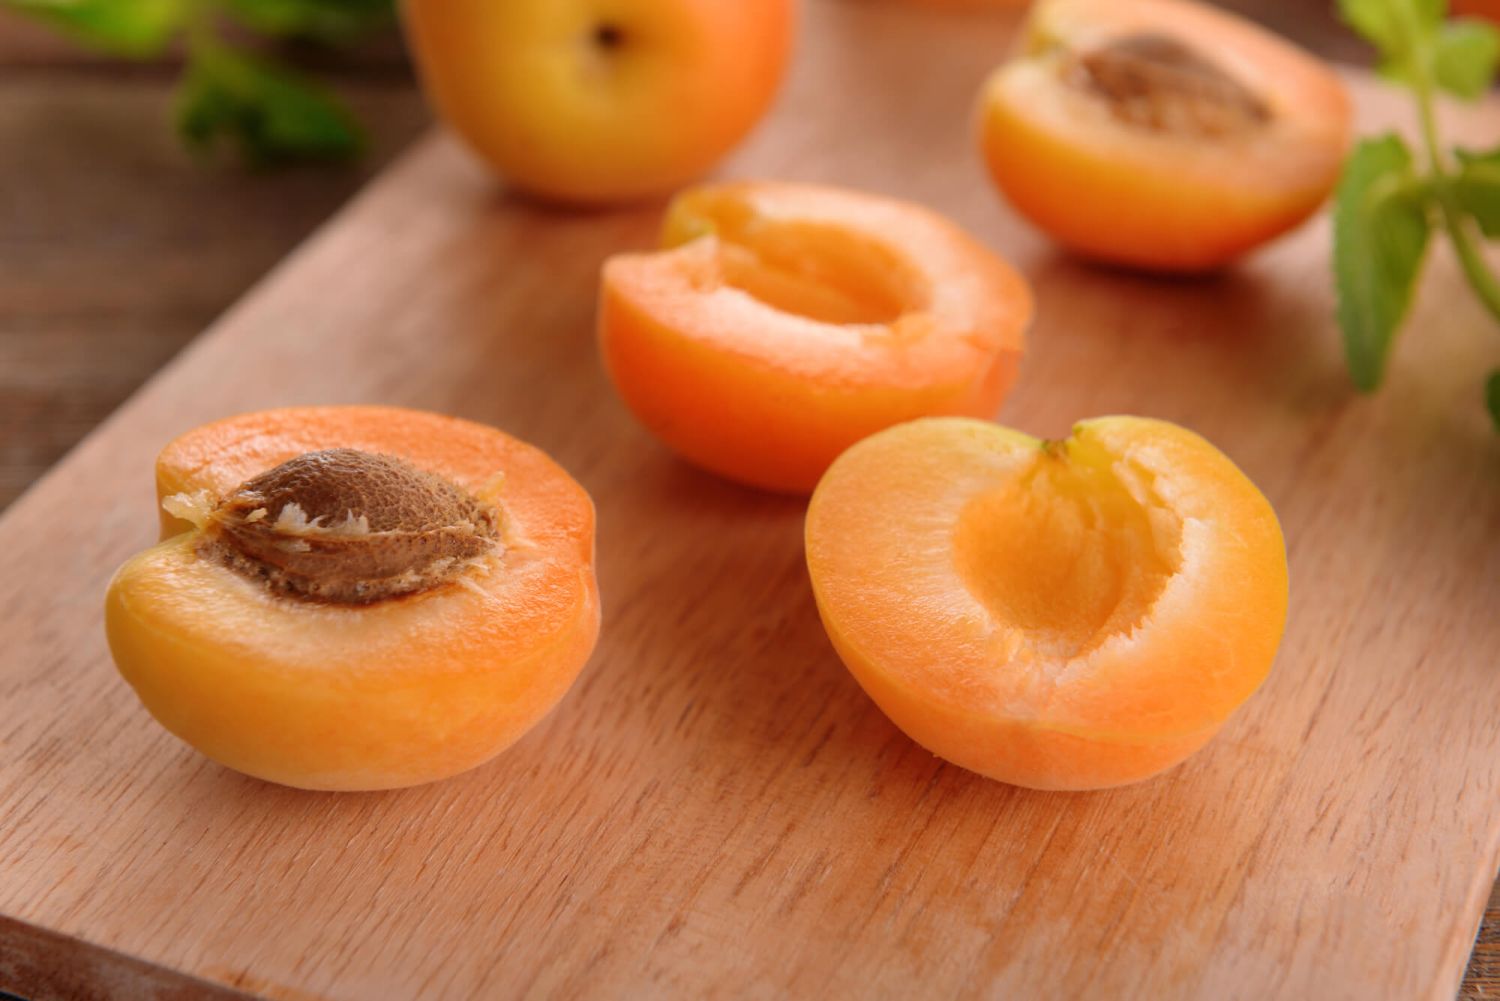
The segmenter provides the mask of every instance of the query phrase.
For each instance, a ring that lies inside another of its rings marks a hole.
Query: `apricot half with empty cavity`
[[[1061,243],[1083,254],[1116,263],[1169,271],[1213,269],[1304,221],[1322,203],[1336,182],[1350,136],[1350,105],[1338,75],[1314,57],[1245,20],[1186,0],[1042,0],[1032,12],[1021,54],[995,72],[982,93],[980,143],[992,176],[1014,207]]]
[[[806,556],[818,607],[834,647],[859,683],[888,716],[918,743],[949,761],[1007,783],[1043,789],[1090,789],[1137,781],[1174,765],[1207,742],[1268,675],[1282,634],[1288,599],[1288,573],[1281,530],[1269,503],[1231,461],[1201,437],[1165,421],[1109,416],[1079,423],[1065,441],[1047,442],[985,422],[961,419],[924,419],[886,430],[854,446],[833,464],[812,497],[806,523]]]
[[[1028,286],[1004,261],[942,216],[912,203],[837,188],[791,183],[742,182],[698,187],[678,196],[667,213],[660,252],[617,255],[603,268],[599,334],[605,366],[623,400],[649,430],[694,464],[750,485],[788,492],[808,492],[838,453],[869,433],[915,417],[939,414],[992,416],[1014,380],[1032,307]]]
[[[151,713],[169,730],[223,765],[270,781],[311,789],[381,789],[432,781],[472,768],[508,746],[540,719],[567,691],[594,646],[599,624],[592,503],[581,487],[543,453],[492,428],[434,414],[383,407],[312,407],[249,414],[197,428],[166,446],[156,465],[165,541],[128,561],[111,582],[106,602],[106,631],[117,666]]]

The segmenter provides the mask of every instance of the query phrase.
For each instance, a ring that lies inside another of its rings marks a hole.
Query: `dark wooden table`
[[[332,212],[429,122],[398,44],[388,39],[354,55],[322,59],[321,71],[327,73],[371,128],[371,153],[355,167],[310,167],[263,174],[196,161],[182,152],[168,128],[175,64],[124,65],[90,56],[6,12],[0,12],[0,510],[8,504]],[[1328,5],[1299,0],[1222,0],[1334,58],[1362,60],[1365,50],[1337,25]],[[1497,882],[1459,997],[1500,999],[1500,888]]]
[[[371,131],[372,154],[355,167],[315,166],[272,172],[247,172],[230,163],[202,163],[183,152],[171,131],[173,64],[128,65],[95,58],[0,10],[0,505],[2,509],[311,231],[426,126],[429,120],[395,40],[326,68]]]

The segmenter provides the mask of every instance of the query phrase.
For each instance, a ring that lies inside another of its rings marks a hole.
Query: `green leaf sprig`
[[[1338,294],[1338,314],[1350,376],[1361,391],[1374,391],[1383,381],[1394,336],[1409,310],[1432,231],[1440,228],[1453,247],[1469,285],[1491,315],[1500,323],[1500,283],[1482,256],[1481,240],[1500,238],[1500,148],[1478,152],[1446,148],[1439,139],[1434,104],[1440,91],[1471,101],[1482,96],[1493,81],[1500,58],[1500,29],[1478,20],[1447,20],[1447,0],[1338,0],[1343,19],[1379,49],[1382,75],[1409,88],[1417,104],[1422,146],[1420,160],[1401,137],[1392,133],[1360,141],[1346,163],[1337,191],[1334,212],[1334,268]],[[1500,373],[1498,369],[1485,384],[1485,401],[1496,426],[1500,430]]]
[[[341,159],[353,156],[363,149],[364,134],[348,109],[328,90],[266,56],[234,45],[248,34],[267,39],[307,39],[330,44],[342,43],[393,20],[393,0],[0,0],[0,6],[30,15],[103,52],[125,58],[153,59],[179,43],[187,59],[176,102],[177,129],[190,146],[205,151],[228,142],[248,164],[257,165],[304,159]]]

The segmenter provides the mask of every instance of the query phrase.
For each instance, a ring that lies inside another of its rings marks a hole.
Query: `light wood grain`
[[[1272,680],[1208,750],[1168,776],[1131,789],[1088,795],[1036,794],[991,783],[936,761],[886,723],[839,666],[815,618],[800,557],[801,505],[728,486],[676,463],[635,426],[610,394],[591,348],[592,284],[604,255],[651,241],[657,210],[566,214],[507,199],[444,137],[423,144],[17,503],[0,527],[0,954],[29,926],[173,972],[276,998],[583,996],[1452,997],[1500,851],[1500,673],[1496,583],[1500,578],[1500,448],[1476,400],[1500,349],[1441,252],[1385,393],[1369,401],[1347,391],[1331,321],[1322,222],[1231,274],[1206,282],[1151,281],[1085,267],[1055,253],[1004,210],[983,180],[964,127],[969,96],[1005,41],[1003,29],[848,5],[813,7],[799,70],[779,115],[728,168],[731,173],[841,182],[920,199],[952,214],[1018,262],[1036,284],[1041,316],[1006,422],[1051,435],[1082,415],[1131,410],[1185,422],[1217,441],[1265,488],[1286,526],[1295,594],[1287,639]],[[110,669],[99,624],[102,589],[114,565],[152,539],[151,458],[163,440],[213,416],[277,404],[376,400],[445,410],[502,426],[554,452],[598,501],[605,638],[577,688],[538,730],[490,766],[438,786],[381,795],[314,795],[262,785],[210,765],[156,728]],[[1454,117],[1454,127],[1477,141],[1500,121],[1493,103]],[[1366,125],[1389,119],[1397,103],[1361,82]]]

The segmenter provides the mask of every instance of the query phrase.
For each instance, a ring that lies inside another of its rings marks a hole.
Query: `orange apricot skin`
[[[1479,17],[1500,23],[1500,0],[1454,0],[1452,11],[1454,15],[1464,17]]]
[[[1072,114],[1064,124],[1036,111],[1046,104],[1009,85],[1004,66],[991,79],[980,98],[978,143],[993,181],[1015,209],[1066,248],[1103,262],[1168,273],[1211,272],[1300,225],[1318,210],[1336,183],[1351,134],[1352,111],[1345,87],[1332,70],[1278,37],[1228,13],[1181,0],[1045,0],[1034,10],[1032,34],[1051,37],[1049,15],[1063,10],[1067,21],[1090,21],[1116,32],[1150,31],[1182,39],[1210,55],[1229,46],[1258,67],[1274,114],[1295,120],[1295,135],[1260,160],[1231,143],[1219,154],[1187,144],[1169,145],[1146,133],[1137,142],[1115,133],[1115,126]]]
[[[665,194],[705,173],[745,137],[770,108],[788,63],[797,20],[795,0],[726,3],[722,0],[632,0],[606,5],[566,0],[402,0],[403,19],[428,97],[442,118],[509,183],[534,196],[567,203],[608,204]],[[592,51],[589,36],[600,29],[618,33],[618,49]]]
[[[1163,468],[1174,465],[1208,485],[1189,504],[1191,517],[1218,518],[1206,586],[1161,597],[1151,611],[1152,618],[1131,641],[1102,649],[1086,662],[1058,663],[1052,676],[1075,672],[1067,683],[1043,683],[995,655],[993,644],[979,641],[969,624],[924,622],[860,584],[841,583],[838,551],[853,545],[879,550],[874,534],[883,529],[857,510],[860,499],[910,476],[942,473],[944,437],[1004,431],[974,420],[926,419],[888,430],[857,445],[835,463],[811,498],[806,525],[807,562],[820,615],[836,653],[871,699],[907,736],[944,759],[997,781],[1040,790],[1078,791],[1113,787],[1145,780],[1182,762],[1209,741],[1268,676],[1284,630],[1289,594],[1285,545],[1273,511],[1258,490],[1223,454],[1198,436],[1165,422],[1117,417],[1081,422],[1073,434],[1107,437],[1116,443],[1149,441]],[[888,451],[886,440],[920,428],[912,440],[926,455],[906,460]],[[1043,444],[1008,431],[1028,450]]]
[[[164,526],[165,541],[133,558],[116,573],[106,597],[105,629],[118,669],[152,715],[168,730],[222,765],[271,782],[318,791],[392,789],[446,778],[481,764],[521,738],[563,697],[590,656],[599,634],[600,606],[593,566],[594,512],[587,494],[544,453],[488,427],[433,414],[383,407],[295,408],[231,418],[189,433],[166,447],[158,464],[158,483],[167,491],[203,489],[218,495],[251,475],[314,447],[353,447],[399,454],[476,492],[503,471],[498,501],[508,524],[504,554],[469,586],[456,585],[364,606],[317,605],[283,598],[196,553],[200,532]]]
[[[644,426],[683,458],[704,469],[751,487],[806,495],[838,454],[867,434],[918,416],[941,414],[992,416],[1015,380],[1032,310],[1031,292],[1017,272],[953,224],[916,205],[820,186],[749,182],[689,190],[669,209],[660,253],[616,255],[602,271],[598,328],[603,363],[619,395]],[[696,235],[690,200],[726,192],[729,199],[761,200],[793,216],[806,204],[825,201],[831,206],[821,224],[847,225],[857,239],[879,224],[861,216],[867,206],[880,206],[895,241],[906,223],[933,281],[957,288],[957,308],[903,317],[874,334],[886,347],[850,343],[852,328],[778,310],[736,290],[725,288],[717,273],[721,242],[716,234]]]

